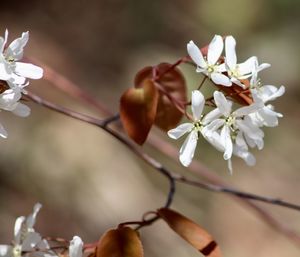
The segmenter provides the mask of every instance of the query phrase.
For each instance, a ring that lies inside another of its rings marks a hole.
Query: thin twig
[[[79,87],[73,82],[66,77],[61,74],[45,64],[34,58],[30,58],[26,57],[25,60],[31,63],[34,63],[38,65],[43,67],[44,73],[42,78],[52,82],[53,86],[54,86],[58,89],[64,92],[69,96],[71,96],[75,98],[76,99],[80,99],[87,103],[91,106],[98,110],[103,110],[100,112],[109,113],[110,113],[110,110],[104,105],[98,101],[91,95],[87,93]]]
[[[172,174],[173,178],[177,181],[186,184],[205,189],[210,191],[224,193],[230,194],[241,198],[246,198],[246,199],[258,201],[266,203],[280,206],[295,210],[300,211],[300,206],[295,204],[284,201],[278,198],[269,197],[257,195],[250,193],[244,192],[231,188],[224,187],[217,185],[205,183],[198,181],[190,180],[183,176],[175,174]]]
[[[105,120],[105,122],[103,122],[103,126],[105,127],[109,125],[111,123],[116,121],[120,119],[120,114],[118,113],[116,114],[115,115],[110,117]]]
[[[204,76],[204,77],[197,89],[198,90],[202,89],[201,88],[204,84],[207,78],[207,76]]]

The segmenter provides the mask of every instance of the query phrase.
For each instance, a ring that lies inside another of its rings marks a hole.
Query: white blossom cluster
[[[0,257],[19,257],[23,256],[30,257],[58,257],[59,255],[55,251],[51,249],[47,240],[41,237],[41,235],[35,231],[33,227],[35,224],[37,215],[42,206],[38,202],[33,209],[33,213],[26,217],[22,216],[17,218],[15,223],[14,232],[14,239],[10,245],[0,245]],[[83,243],[80,237],[74,236],[70,242],[69,249],[69,257],[82,257],[83,253]]]
[[[203,56],[201,51],[191,40],[187,45],[187,50],[191,58],[197,66],[196,71],[203,73],[207,76],[217,85],[226,87],[230,87],[234,84],[250,91],[253,101],[251,105],[242,107],[235,109],[230,97],[225,95],[219,91],[213,92],[213,98],[216,108],[206,114],[203,112],[206,101],[202,93],[198,90],[192,91],[191,102],[191,108],[193,116],[192,122],[182,124],[168,132],[169,137],[177,139],[187,133],[189,133],[182,146],[179,153],[180,162],[185,166],[189,166],[193,158],[198,139],[202,136],[218,150],[222,152],[224,159],[228,161],[228,168],[232,173],[232,166],[231,161],[232,155],[242,158],[249,166],[255,165],[256,160],[252,153],[248,149],[256,147],[260,150],[264,147],[264,133],[261,127],[274,127],[278,125],[278,119],[282,114],[275,112],[273,106],[269,103],[284,94],[285,90],[284,85],[279,88],[272,85],[263,85],[258,77],[258,73],[271,65],[266,63],[259,65],[256,56],[251,57],[244,62],[237,64],[236,48],[236,40],[231,36],[225,37],[225,57],[222,56],[224,45],[224,41],[221,36],[216,35],[208,46],[207,56]],[[244,83],[246,79],[251,82],[247,87]]]
[[[20,101],[24,88],[29,84],[28,79],[40,79],[43,75],[43,69],[39,67],[32,64],[22,62],[24,48],[28,41],[29,37],[29,33],[27,32],[22,33],[21,37],[16,39],[9,44],[7,44],[8,36],[8,32],[6,29],[4,38],[0,36],[0,110],[10,111],[15,114],[22,117],[27,117],[30,113],[30,108],[22,103]],[[7,138],[7,132],[1,124],[0,126],[0,137]]]

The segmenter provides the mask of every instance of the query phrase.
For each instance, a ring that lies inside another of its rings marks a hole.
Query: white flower
[[[83,242],[81,238],[77,236],[74,236],[70,243],[69,250],[69,257],[82,257],[83,249]]]
[[[198,66],[196,72],[202,72],[211,79],[214,83],[219,85],[230,86],[231,82],[228,77],[221,73],[226,71],[225,66],[218,63],[222,53],[224,45],[222,37],[216,34],[213,39],[210,43],[208,47],[207,57],[205,59],[203,56],[200,49],[195,45],[193,41],[190,41],[187,45],[187,51],[191,58],[196,64]]]
[[[239,64],[237,64],[236,48],[236,43],[235,39],[231,36],[227,36],[225,40],[225,65],[228,75],[229,76],[231,81],[230,86],[233,82],[234,83],[244,88],[245,87],[240,80],[243,80],[248,78],[252,76],[252,73],[254,69],[257,59],[255,56],[251,57],[244,62]],[[269,64],[265,63],[257,67],[256,73],[270,66]]]
[[[246,141],[251,143],[251,147],[254,143],[260,150],[263,146],[263,138],[264,134],[262,130],[261,130],[251,122],[251,119],[247,115],[256,111],[261,107],[257,104],[253,104],[249,106],[242,107],[232,112],[232,102],[226,99],[223,93],[216,91],[214,93],[214,100],[220,113],[222,114],[222,117],[214,120],[209,124],[205,127],[209,131],[209,136],[207,137],[211,144],[215,146],[220,151],[224,152],[223,158],[226,160],[230,160],[234,152],[241,157],[242,153],[247,152],[245,147],[239,147],[240,143],[235,145],[237,136],[241,139],[241,136],[245,137]],[[219,131],[219,137],[215,133],[213,134],[214,131]],[[242,134],[238,135],[240,131]]]
[[[19,87],[15,87],[4,91],[1,95],[0,93],[0,109],[13,112],[15,114],[19,116],[24,117],[28,116],[30,113],[30,108],[25,105],[19,102],[19,99],[20,101],[22,94],[21,95],[21,90]]]
[[[25,117],[29,115],[30,113],[30,108],[24,104],[19,102],[19,101],[21,97],[21,88],[17,87],[13,87],[4,91],[4,92],[0,94],[0,110],[9,111],[13,113],[18,116]],[[8,135],[6,131],[2,125],[0,123],[0,136],[4,138],[6,138]]]
[[[35,224],[36,217],[42,205],[38,203],[33,207],[33,213],[26,218],[22,216],[16,219],[14,230],[14,239],[12,245],[0,245],[0,256],[7,257],[20,257],[23,251],[30,251],[34,249],[38,245],[43,243],[41,236],[37,233],[35,231],[33,227]]]
[[[285,88],[286,87],[282,86],[278,89],[278,88],[272,85],[263,85],[258,77],[258,71],[262,70],[261,67],[263,64],[259,66],[257,58],[255,58],[254,61],[254,69],[252,73],[252,77],[250,81],[250,89],[252,93],[253,93],[265,103],[269,101],[272,101],[281,96],[285,93]]]
[[[203,133],[205,125],[214,119],[219,113],[212,111],[205,116],[202,113],[204,108],[205,102],[204,96],[202,94],[199,90],[193,90],[192,93],[191,105],[193,117],[193,123],[184,123],[175,128],[168,131],[168,136],[173,139],[177,139],[184,135],[184,134],[189,133],[182,146],[180,149],[179,156],[180,161],[185,167],[189,166],[193,158],[199,136],[201,133],[205,137]]]
[[[259,70],[258,63],[256,59],[255,66],[255,70],[251,79],[250,84],[250,89],[253,99],[255,103],[259,103],[263,106],[258,111],[249,115],[249,116],[256,125],[261,127],[263,126],[274,127],[278,125],[278,118],[284,117],[283,115],[274,111],[274,107],[271,104],[265,105],[267,102],[272,101],[283,95],[285,92],[285,88],[286,87],[282,86],[278,88],[272,85],[263,85],[257,76],[257,70]]]
[[[39,67],[29,63],[19,62],[23,57],[23,50],[28,41],[29,37],[29,32],[24,32],[20,38],[18,38],[11,42],[7,48],[6,45],[8,36],[8,32],[6,29],[4,38],[0,37],[0,80],[10,81],[16,84],[20,85],[24,84],[27,78],[36,79],[40,79],[43,75],[43,70]]]

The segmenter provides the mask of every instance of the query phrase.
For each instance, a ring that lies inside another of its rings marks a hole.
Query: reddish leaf
[[[135,87],[139,88],[140,86],[141,88],[145,80],[150,79],[154,78],[153,77],[153,68],[150,66],[148,66],[144,68],[137,73],[135,77],[134,83]]]
[[[141,145],[144,143],[151,128],[153,124],[155,119],[158,102],[158,91],[153,83],[150,79],[148,79],[143,81],[139,88],[131,88],[126,91],[122,96],[120,102],[120,116],[124,127],[128,135],[137,143]]]
[[[135,82],[135,86],[139,87],[143,84],[146,79],[153,78],[154,68],[158,76],[161,74],[160,78],[156,80],[160,90],[159,98],[155,123],[158,127],[166,131],[170,129],[175,127],[180,121],[183,115],[175,106],[166,95],[167,94],[180,103],[183,103],[187,101],[186,89],[186,85],[184,77],[180,70],[176,68],[170,70],[171,64],[166,63],[162,63],[157,66],[153,68],[151,67],[147,67],[143,69],[136,75]]]
[[[173,230],[205,256],[212,257],[221,257],[221,253],[219,247],[210,234],[209,234],[202,228],[200,226],[184,216],[170,209],[163,208],[158,210],[158,213],[163,220],[167,222],[171,229]]]
[[[96,253],[96,257],[142,257],[144,256],[143,252],[143,248],[140,239],[135,231],[128,227],[121,227],[121,228],[110,230],[103,235],[100,239],[97,246]]]

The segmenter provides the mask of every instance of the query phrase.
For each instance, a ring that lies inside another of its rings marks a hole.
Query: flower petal
[[[205,132],[207,133],[203,133],[203,135],[207,141],[219,151],[222,152],[224,152],[224,146],[221,139],[220,134],[215,131],[211,131],[209,130]]]
[[[225,50],[226,60],[225,60],[227,67],[228,65],[229,70],[234,70],[236,67],[237,62],[236,49],[236,43],[235,39],[231,36],[227,36],[225,40]]]
[[[0,256],[3,257],[8,257],[12,256],[11,250],[12,252],[12,247],[9,245],[0,245]]]
[[[17,102],[21,97],[21,94],[19,89],[17,88],[13,88],[15,89],[9,89],[5,91],[1,94],[0,95],[0,108],[5,110],[10,111],[14,110],[16,108]]]
[[[256,161],[255,157],[248,151],[248,147],[243,137],[241,132],[239,132],[237,137],[236,139],[236,143],[234,146],[233,150],[233,154],[241,158],[245,161],[248,166],[252,166],[255,165]]]
[[[30,115],[31,109],[26,105],[22,103],[18,103],[15,108],[12,112],[16,115],[22,117],[26,117]]]
[[[185,140],[180,150],[179,154],[180,154],[179,158],[182,165],[186,167],[189,166],[192,161],[197,144],[198,137],[197,132],[198,131],[193,130],[188,136]]]
[[[69,257],[82,257],[83,249],[83,242],[81,238],[77,236],[74,236],[70,243],[69,250]]]
[[[260,103],[252,103],[251,105],[242,107],[233,112],[233,115],[236,117],[241,117],[257,111],[263,107]]]
[[[233,146],[230,133],[230,128],[228,126],[224,126],[221,131],[221,135],[220,133],[221,139],[225,149],[223,157],[225,160],[229,160],[231,158],[233,150]]]
[[[255,56],[251,56],[253,57],[248,58],[245,62],[238,64],[239,73],[242,77],[242,75],[247,75],[252,74],[252,73],[255,68],[255,64],[257,61],[257,57]]]
[[[205,100],[203,94],[198,90],[193,90],[192,93],[191,103],[191,107],[193,115],[193,117],[195,121],[200,120],[203,109],[205,104]]]
[[[217,66],[215,66],[215,71],[220,73],[225,72],[227,71],[225,63],[223,63]]]
[[[29,32],[27,31],[28,32],[23,32],[21,37],[16,39],[13,41],[11,43],[7,49],[6,48],[5,54],[10,57],[12,57],[16,60],[19,60],[23,58],[23,50],[29,39]]]
[[[220,111],[224,116],[229,116],[230,112],[231,114],[232,102],[227,100],[223,93],[218,91],[215,91],[214,94],[214,99],[215,103]]]
[[[264,63],[260,64],[257,68],[257,72],[261,71],[267,68],[271,67],[271,64],[267,63]]]
[[[22,227],[24,222],[26,218],[23,216],[19,217],[18,217],[15,222],[14,231],[14,240],[16,244],[20,244],[21,240]]]
[[[11,76],[11,75],[8,71],[5,64],[6,63],[0,62],[0,79],[3,80],[8,80]]]
[[[260,128],[256,126],[252,123],[250,118],[246,116],[244,120],[238,120],[237,118],[236,123],[237,127],[246,134],[246,135],[254,140],[262,140],[263,136],[264,138],[264,133]]]
[[[215,72],[211,74],[211,79],[215,84],[220,85],[226,86],[228,87],[232,85],[232,83],[230,79],[225,75],[221,73]]]
[[[240,80],[234,77],[231,77],[231,82],[243,88],[244,89],[246,89],[246,86],[243,84],[242,84]]]
[[[24,86],[29,84],[27,82],[25,85],[26,80],[27,79],[22,76],[20,76],[14,73],[12,73],[10,78],[10,82],[14,84],[14,85],[18,85],[18,87],[24,87]]]
[[[207,60],[210,65],[212,65],[216,64],[220,57],[223,50],[223,47],[224,45],[222,37],[219,35],[215,35],[213,39],[210,43],[208,47]]]
[[[204,117],[202,121],[204,125],[205,125],[215,120],[221,116],[222,114],[219,109],[220,108],[215,108],[215,109],[211,111],[207,114]]]
[[[240,131],[239,131],[236,137],[235,142],[235,146],[239,149],[244,150],[242,151],[247,151],[248,149],[247,143],[246,142],[244,138],[243,137],[243,133]]]
[[[180,125],[175,128],[168,131],[167,133],[169,137],[173,139],[177,139],[184,135],[184,134],[188,132],[192,129],[194,125],[191,123],[184,123]]]
[[[263,125],[269,127],[274,127],[278,126],[278,117],[282,117],[282,115],[281,114],[274,111],[273,111],[271,107],[267,106],[264,107],[264,108],[258,111],[258,114],[259,116],[262,121]]]
[[[262,87],[261,88],[261,95],[264,102],[265,103],[269,101],[272,101],[281,96],[285,93],[285,88],[286,87],[282,86],[278,89],[277,87],[270,85],[266,85]]]
[[[206,133],[208,131],[215,131],[222,127],[224,125],[225,121],[224,119],[217,119],[215,120],[214,120],[203,128],[203,133]]]
[[[7,138],[8,134],[4,127],[0,124],[0,136],[3,138]]]
[[[43,69],[35,65],[27,63],[17,62],[15,64],[15,71],[17,75],[27,78],[35,79],[39,79],[42,78],[43,74]]]
[[[1,53],[3,53],[3,52],[5,48],[6,42],[7,44],[8,35],[8,31],[6,28],[4,38],[1,37],[0,44]]]
[[[26,220],[26,222],[27,228],[32,229],[35,223],[36,217],[42,206],[40,203],[36,203],[33,208],[33,213],[31,215],[30,214]]]
[[[232,161],[231,158],[227,160],[228,169],[231,176],[233,173]]]
[[[31,232],[27,233],[25,238],[23,238],[22,246],[22,250],[25,251],[29,251],[33,249],[40,241],[41,243],[42,238],[41,238],[40,234],[39,234],[35,232]]]
[[[199,48],[195,45],[193,41],[190,41],[187,45],[187,49],[188,53],[191,58],[199,67],[204,68],[208,65],[207,64]]]

